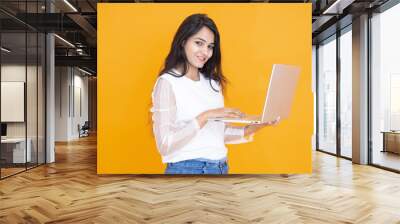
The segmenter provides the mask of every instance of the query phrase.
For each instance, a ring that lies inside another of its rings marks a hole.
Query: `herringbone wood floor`
[[[134,175],[97,176],[96,171],[96,144],[94,136],[79,141],[57,145],[56,163],[40,167],[4,180],[0,181],[0,223],[180,223],[373,223],[400,223],[400,175],[372,167],[353,165],[348,161],[320,153],[314,153],[314,171],[312,175],[292,175],[288,176],[270,175],[236,175],[224,177],[205,177],[195,176],[177,177]]]

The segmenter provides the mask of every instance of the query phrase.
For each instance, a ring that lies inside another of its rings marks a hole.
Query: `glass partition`
[[[336,54],[336,36],[333,36],[319,45],[317,54],[318,54],[318,127],[318,149],[327,152],[336,154]]]
[[[1,179],[39,165],[45,163],[45,61],[46,57],[45,46],[46,42],[45,35],[35,28],[15,18],[19,16],[23,16],[25,12],[32,13],[44,13],[44,1],[0,1],[0,7],[15,10],[15,17],[13,13],[7,14],[0,11],[0,35],[1,55],[0,59],[1,103],[0,108],[1,128],[0,161],[0,177]]]
[[[30,160],[27,164],[28,168],[32,167],[37,165],[37,155],[38,143],[37,139],[38,125],[38,106],[37,108],[38,103],[37,101],[38,95],[38,90],[37,86],[38,82],[38,65],[37,67],[38,59],[38,52],[37,45],[38,37],[37,32],[28,32],[27,35],[27,100],[27,108],[26,106],[27,114],[27,141],[29,145],[28,150],[30,147]]]
[[[37,139],[38,152],[37,161],[39,165],[45,163],[46,154],[45,151],[45,95],[46,91],[45,90],[46,85],[45,84],[46,79],[45,78],[45,74],[46,56],[45,47],[46,43],[45,34],[41,33],[38,33],[38,58],[37,73],[38,71],[37,82],[38,97],[37,99],[38,103],[37,108],[37,115],[38,115],[37,119],[38,129]]]
[[[3,130],[1,142],[1,172],[2,178],[26,170],[26,162],[30,162],[31,152],[29,147],[31,142],[26,140],[27,127],[26,122],[26,77],[27,73],[26,58],[26,32],[4,33],[1,34],[1,88],[1,120],[3,127],[6,131]]]

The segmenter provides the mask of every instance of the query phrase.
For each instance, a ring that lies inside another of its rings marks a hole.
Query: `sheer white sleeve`
[[[247,143],[253,141],[253,139],[254,133],[248,136],[244,136],[244,128],[246,127],[236,127],[228,125],[225,126],[224,140],[226,144],[236,144]]]
[[[153,105],[150,111],[152,112],[153,130],[157,147],[161,155],[167,155],[179,150],[195,137],[200,128],[196,118],[184,121],[177,121],[176,115],[177,111],[175,96],[172,90],[171,85],[168,81],[160,78],[157,82],[152,94],[152,101]]]

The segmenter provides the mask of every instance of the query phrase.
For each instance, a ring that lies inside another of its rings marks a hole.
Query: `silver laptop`
[[[298,81],[300,70],[299,66],[279,64],[274,64],[272,70],[272,74],[270,80],[262,115],[247,115],[243,117],[239,118],[227,118],[221,117],[211,118],[207,120],[226,122],[227,123],[235,123],[258,124],[265,123],[273,121],[279,117],[281,120],[287,118],[289,115],[295,93],[296,86]]]

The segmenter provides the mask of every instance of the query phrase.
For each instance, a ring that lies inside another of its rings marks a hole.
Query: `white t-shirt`
[[[217,122],[209,121],[200,129],[196,119],[199,114],[207,110],[224,107],[224,102],[222,92],[213,90],[210,85],[210,81],[201,73],[199,81],[195,81],[185,76],[181,77],[176,77],[170,74],[166,73],[159,77],[156,83],[152,94],[153,106],[151,109],[153,124],[153,130],[156,140],[157,147],[162,157],[163,163],[177,162],[192,159],[198,159],[221,160],[227,156],[227,150],[225,143],[237,144],[252,141],[252,136],[245,138],[243,127],[231,127],[222,122]],[[211,82],[214,89],[219,90],[219,86],[213,79]],[[175,69],[173,72],[179,74]]]

